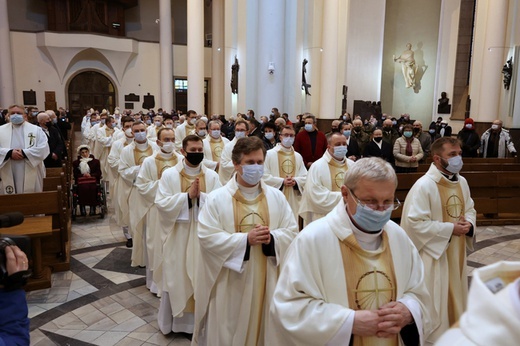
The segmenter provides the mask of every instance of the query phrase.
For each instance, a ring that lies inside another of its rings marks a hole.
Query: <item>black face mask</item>
[[[413,130],[415,134],[418,134],[420,132],[420,128],[414,128]]]
[[[383,130],[387,132],[391,131],[392,129],[392,127],[385,127],[387,126],[383,127]]]
[[[186,160],[191,164],[196,166],[200,164],[204,158],[204,154],[203,152],[189,153],[190,152],[186,153]]]
[[[331,132],[339,132],[339,129],[335,127],[332,127],[331,130]]]
[[[51,122],[53,121],[48,121],[50,122],[46,122],[45,124],[47,128],[51,127],[53,123]]]
[[[381,143],[382,138],[383,137],[374,137],[374,140],[379,143],[380,141]]]

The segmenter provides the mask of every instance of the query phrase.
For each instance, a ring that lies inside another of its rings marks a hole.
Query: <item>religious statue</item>
[[[507,90],[509,90],[511,82],[513,70],[513,67],[512,56],[503,67],[502,72],[504,76],[503,78],[504,88]]]
[[[417,70],[416,63],[414,57],[414,51],[411,50],[412,45],[408,42],[406,46],[407,49],[401,53],[400,57],[393,56],[394,63],[395,62],[401,63],[402,71],[405,80],[406,88],[415,87],[415,77]]]
[[[235,55],[235,61],[231,68],[231,81],[230,86],[231,84],[231,90],[233,94],[238,94],[238,79],[239,65],[237,57]]]
[[[447,93],[445,92],[441,92],[441,97],[442,98],[438,99],[439,104],[438,105],[438,113],[441,114],[450,114],[451,112],[451,106],[449,103],[449,98],[447,98]]]
[[[306,64],[308,63],[308,59],[304,59],[302,65],[302,83],[301,87],[304,91],[305,89],[305,94],[311,96],[309,89],[312,86],[306,82]]]

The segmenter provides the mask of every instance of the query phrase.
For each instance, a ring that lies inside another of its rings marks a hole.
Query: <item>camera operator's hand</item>
[[[26,271],[28,268],[28,260],[26,254],[15,245],[5,247],[6,261],[6,268],[9,276],[21,271]]]

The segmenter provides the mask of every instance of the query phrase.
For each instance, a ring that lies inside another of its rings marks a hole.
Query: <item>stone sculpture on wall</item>
[[[305,89],[305,94],[311,96],[309,89],[311,86],[311,84],[308,84],[306,80],[306,71],[307,73],[306,66],[309,60],[305,59],[304,59],[302,63],[302,83],[301,87],[304,91]]]
[[[394,63],[395,62],[401,63],[402,72],[405,82],[406,88],[415,88],[416,80],[416,76],[417,68],[414,56],[414,52],[415,51],[411,50],[412,46],[409,42],[406,46],[407,49],[403,51],[399,57],[393,56]]]
[[[509,90],[511,82],[513,70],[513,65],[512,56],[503,67],[502,72],[504,76],[503,77],[504,88],[507,90]]]
[[[231,90],[233,94],[238,94],[238,81],[239,63],[237,58],[235,55],[235,61],[231,68],[231,81],[230,86],[231,84]]]

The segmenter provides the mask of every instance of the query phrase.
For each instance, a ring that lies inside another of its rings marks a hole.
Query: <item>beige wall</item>
[[[50,49],[58,49],[54,55],[49,55],[37,46],[37,33],[11,32],[12,50],[14,70],[16,103],[23,103],[23,90],[35,90],[39,109],[44,109],[44,91],[55,91],[57,106],[68,106],[67,91],[68,84],[71,78],[81,71],[92,70],[101,72],[111,79],[117,90],[118,105],[124,108],[124,95],[131,93],[142,95],[149,93],[155,96],[156,108],[161,106],[160,94],[159,47],[158,43],[140,42],[134,40],[92,35],[85,36],[76,34],[58,34],[63,35],[59,41],[64,42],[68,38],[72,38],[76,45],[54,47]],[[187,76],[187,69],[186,46],[180,46],[174,45],[174,76]],[[204,64],[205,78],[211,78],[211,49],[205,47],[204,54]],[[134,48],[136,55],[128,51],[129,46]],[[92,47],[87,52],[85,47]],[[82,38],[89,42],[82,42]],[[59,57],[61,62],[56,63]]]
[[[421,0],[393,0],[386,2],[386,12],[381,85],[381,98],[383,111],[398,117],[402,113],[409,113],[413,119],[420,120],[427,125],[431,120],[433,106],[436,72],[441,1]],[[418,69],[424,73],[418,72],[422,77],[415,90],[411,88],[406,88],[400,64],[393,61],[393,55],[399,56],[406,48],[406,43],[411,43]]]

